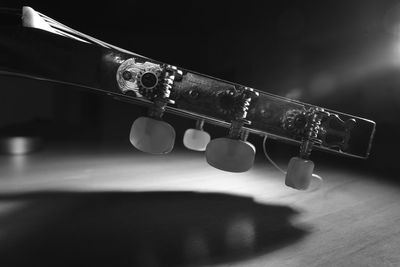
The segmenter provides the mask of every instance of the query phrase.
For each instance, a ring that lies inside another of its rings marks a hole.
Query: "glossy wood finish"
[[[325,183],[318,192],[299,192],[284,186],[284,177],[265,161],[258,159],[253,169],[243,174],[233,174],[217,170],[207,165],[203,153],[176,150],[167,156],[154,156],[139,152],[128,146],[118,149],[98,146],[86,148],[80,144],[68,144],[61,146],[47,146],[40,152],[24,156],[0,155],[0,266],[177,266],[387,266],[399,266],[400,204],[400,186],[387,183],[380,177],[321,164],[317,166],[317,173],[324,177]]]

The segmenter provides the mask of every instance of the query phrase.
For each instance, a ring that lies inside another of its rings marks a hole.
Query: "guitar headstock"
[[[9,32],[1,33],[5,41],[1,44],[0,51],[6,55],[8,50],[15,52],[14,46],[17,42],[20,50],[15,61],[0,61],[0,74],[14,74],[26,77],[74,85],[109,95],[119,100],[143,105],[148,108],[148,117],[141,117],[134,122],[130,136],[131,143],[141,151],[157,154],[163,154],[171,151],[175,143],[175,129],[162,119],[164,113],[168,112],[196,120],[196,127],[185,131],[184,144],[187,148],[199,151],[206,151],[206,157],[210,165],[223,170],[243,173],[252,167],[256,151],[255,147],[247,141],[249,134],[264,136],[299,145],[300,149],[299,157],[291,161],[287,177],[288,185],[301,189],[307,187],[307,182],[311,177],[313,166],[308,159],[312,150],[317,149],[338,154],[361,158],[368,156],[375,129],[375,123],[369,120],[314,106],[205,75],[150,59],[104,42],[74,30],[28,7],[23,7],[23,25],[36,31],[16,29]],[[211,139],[209,134],[205,132],[203,126],[208,123],[228,128],[227,137]],[[49,65],[43,68],[37,68],[38,58]],[[40,54],[32,59],[29,50]],[[300,183],[292,182],[296,179],[306,181]],[[27,36],[30,40],[29,44],[23,41]],[[57,53],[57,58],[52,57],[52,53]],[[18,64],[14,62],[26,62],[26,64]],[[43,45],[47,51],[42,50]]]

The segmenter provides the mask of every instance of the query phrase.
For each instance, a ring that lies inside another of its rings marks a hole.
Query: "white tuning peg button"
[[[250,143],[246,141],[239,140],[228,138],[218,138],[213,140],[207,145],[206,150],[206,159],[209,164],[214,167],[225,171],[234,172],[244,172],[250,169],[253,165],[256,151],[254,146]]]
[[[175,130],[171,125],[166,122],[158,120],[148,117],[140,117],[135,120],[132,126],[130,134],[130,141],[132,145],[141,151],[153,154],[162,154],[169,153],[173,148],[175,140]]]
[[[183,144],[184,144],[186,148],[197,151],[205,151],[207,145],[210,141],[210,135],[206,132],[202,130],[196,129],[187,129],[184,134],[183,140]]]
[[[298,157],[292,157],[288,165],[285,182],[286,185],[295,189],[302,190],[307,190],[311,182],[312,177],[314,168],[314,163],[310,160],[303,159]]]

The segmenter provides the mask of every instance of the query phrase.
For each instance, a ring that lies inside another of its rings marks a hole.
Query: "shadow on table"
[[[0,266],[160,266],[193,265],[211,263],[232,262],[267,253],[301,239],[308,232],[304,228],[294,226],[289,219],[298,212],[286,206],[267,205],[256,203],[251,198],[222,194],[186,192],[55,192],[39,192],[35,193],[0,195],[0,206],[16,203],[16,207],[0,214]]]

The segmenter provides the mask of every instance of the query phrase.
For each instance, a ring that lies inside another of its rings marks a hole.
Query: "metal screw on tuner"
[[[122,74],[123,79],[127,81],[131,80],[133,77],[132,73],[129,71],[123,71]]]

